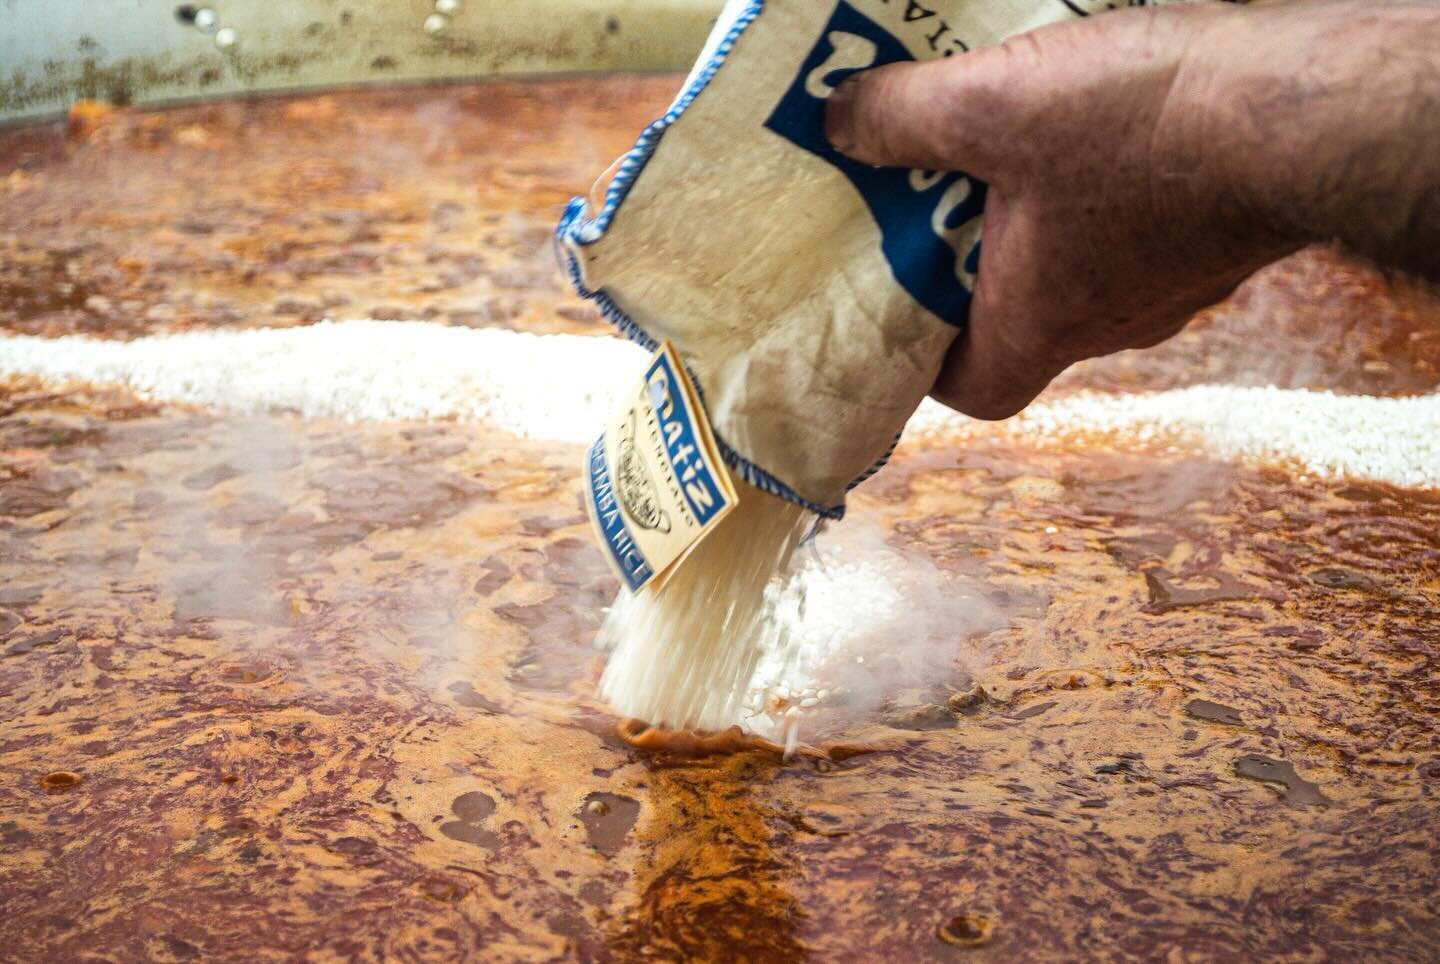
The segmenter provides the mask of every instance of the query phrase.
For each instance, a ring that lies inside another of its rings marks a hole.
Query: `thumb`
[[[963,55],[930,61],[894,63],[854,74],[835,88],[826,105],[825,134],[839,151],[854,159],[879,166],[905,167],[929,170],[962,170],[988,181],[992,175],[1005,140],[1004,88],[994,48],[982,48]]]

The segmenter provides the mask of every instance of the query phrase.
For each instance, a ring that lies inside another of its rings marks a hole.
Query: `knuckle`
[[[904,91],[898,86],[895,71],[881,67],[861,73],[846,81],[851,99],[849,131],[857,155],[873,162],[882,162],[891,156],[900,133],[897,128],[907,114],[904,102]]]
[[[1001,67],[1012,75],[1022,77],[1037,70],[1044,65],[1045,57],[1045,48],[1039,35],[1035,32],[1027,32],[1010,37],[994,48],[998,53],[997,61]]]

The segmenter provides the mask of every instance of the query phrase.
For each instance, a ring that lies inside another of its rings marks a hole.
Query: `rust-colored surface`
[[[193,326],[275,326],[334,316],[422,319],[467,326],[513,325],[539,331],[576,330],[599,317],[571,293],[552,256],[551,239],[560,208],[632,144],[636,133],[662,110],[678,79],[651,77],[484,84],[428,90],[358,91],[319,97],[232,102],[155,112],[81,110],[71,121],[38,125],[0,135],[0,327],[36,334],[79,332],[114,337]]]
[[[1332,251],[1316,247],[1261,271],[1224,303],[1204,313],[1173,339],[1150,350],[1126,352],[1079,366],[1057,379],[1056,389],[1093,388],[1109,391],[1149,391],[1209,382],[1289,388],[1325,389],[1348,394],[1400,395],[1428,392],[1440,385],[1440,294],[1433,286],[1390,275]]]
[[[628,744],[594,695],[594,630],[615,586],[578,508],[580,452],[455,425],[349,425],[284,417],[232,418],[142,404],[114,392],[11,382],[0,392],[0,946],[15,960],[634,959],[1429,959],[1440,933],[1433,902],[1440,858],[1440,495],[1224,465],[1188,453],[1031,450],[979,431],[965,448],[908,449],[856,496],[853,517],[978,588],[1006,615],[1006,628],[954,642],[954,672],[865,720],[819,718],[815,739],[873,751],[783,760],[766,748],[723,754],[668,753]],[[586,326],[542,251],[556,205],[597,171],[668,94],[667,82],[619,80],[344,95],[122,117],[73,142],[56,129],[0,137],[5,329],[119,336],[182,325],[301,323],[275,301],[345,298],[336,313],[430,316],[460,324],[488,298],[519,298],[523,310],[488,322],[553,330]],[[1075,383],[1151,388],[1230,371],[1243,326],[1291,317],[1268,341],[1310,361],[1294,383],[1393,393],[1434,385],[1433,303],[1362,268],[1315,252],[1276,269],[1167,353],[1088,365]],[[1350,355],[1310,351],[1329,337],[1382,360],[1359,381]],[[192,186],[205,153],[213,207],[170,189],[165,172]],[[455,289],[419,290],[463,256],[477,267]],[[176,225],[193,214],[215,230],[187,233]],[[338,233],[362,224],[379,240]]]

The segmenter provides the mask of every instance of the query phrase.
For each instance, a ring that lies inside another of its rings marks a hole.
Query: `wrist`
[[[1204,143],[1237,221],[1258,234],[1293,248],[1316,242],[1336,242],[1386,264],[1433,276],[1440,271],[1440,72],[1433,57],[1440,48],[1440,6],[1431,3],[1367,2],[1308,2],[1233,8],[1209,20],[1195,49],[1205,102],[1199,111]]]
[[[1231,264],[1243,275],[1309,244],[1305,229],[1290,220],[1294,202],[1284,196],[1285,179],[1273,176],[1273,141],[1250,107],[1255,89],[1268,89],[1248,51],[1255,25],[1249,8],[1221,3],[1201,3],[1156,11],[1159,16],[1184,18],[1172,74],[1151,140],[1154,207],[1170,225],[1204,224],[1190,241],[1206,249],[1194,253],[1214,264]]]

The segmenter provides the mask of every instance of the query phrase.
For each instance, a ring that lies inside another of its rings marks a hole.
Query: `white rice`
[[[357,421],[454,419],[486,423],[523,437],[579,443],[591,442],[618,403],[621,391],[640,376],[645,356],[638,348],[617,338],[560,335],[546,336],[496,329],[465,329],[429,323],[363,320],[282,329],[208,330],[139,338],[125,342],[71,336],[53,339],[0,335],[0,374],[31,375],[54,381],[74,380],[123,386],[151,400],[200,405],[239,415],[289,410],[308,417],[331,417]]]
[[[907,438],[940,438],[981,431],[998,431],[1023,440],[1063,440],[1085,434],[1105,434],[1116,441],[1190,443],[1223,457],[1259,462],[1288,461],[1318,476],[1342,476],[1423,488],[1440,488],[1440,395],[1401,397],[1345,396],[1323,391],[1217,385],[1204,385],[1154,393],[1122,395],[1079,393],[1037,403],[1009,422],[986,426],[961,417],[928,399],[907,426]]]
[[[37,376],[52,381],[76,380],[124,386],[152,400],[194,404],[239,414],[279,411],[352,420],[437,419],[483,422],[523,437],[577,443],[590,442],[643,365],[644,352],[619,339],[573,335],[537,335],[498,329],[461,329],[424,322],[363,321],[322,323],[300,328],[189,332],[120,342],[71,337],[0,336],[0,374]],[[1060,440],[1088,433],[1109,433],[1117,444],[1164,440],[1195,445],[1225,457],[1290,461],[1315,474],[1338,475],[1419,487],[1440,487],[1440,395],[1393,398],[1336,395],[1331,392],[1208,385],[1146,394],[1110,395],[1083,393],[1040,401],[1007,423],[977,423],[928,400],[907,426],[907,438],[938,439],[999,432],[1017,439]]]
[[[485,423],[519,436],[568,443],[588,443],[642,369],[646,353],[616,338],[453,328],[429,323],[366,320],[296,328],[190,332],[118,342],[72,337],[52,339],[0,335],[0,374],[123,386],[155,401],[196,404],[239,415],[279,411],[359,421],[449,419]],[[907,440],[954,441],[988,436],[1050,444],[1100,432],[1118,445],[1189,444],[1229,458],[1292,461],[1313,474],[1340,475],[1419,487],[1440,487],[1440,395],[1399,398],[1336,395],[1329,392],[1207,385],[1170,391],[1128,395],[1077,394],[1044,400],[1006,423],[977,423],[927,400],[907,427]],[[876,676],[874,661],[859,666],[867,637],[897,638],[896,621],[943,610],[948,627],[981,610],[974,600],[947,612],[957,587],[934,588],[939,577],[874,547],[843,553],[823,565],[809,557],[789,581],[774,580],[764,590],[767,621],[727,672],[732,679],[706,710],[707,725],[735,719],[753,731],[794,739],[795,712],[822,705],[833,687],[853,705],[877,705],[879,688],[857,703],[857,689]],[[620,660],[607,673],[607,689],[636,711],[670,712],[636,702],[651,689],[642,679],[621,678],[646,662]],[[937,648],[925,643],[883,676],[883,690],[943,675],[944,665],[927,665],[917,655]],[[928,627],[908,623],[900,636],[925,641]]]
[[[806,645],[790,631],[800,625],[777,615],[770,586],[791,572],[791,558],[807,532],[809,513],[802,507],[765,494],[736,480],[740,501],[665,579],[665,585],[632,595],[622,588],[600,631],[598,643],[613,649],[600,683],[600,691],[618,714],[673,728],[723,729],[740,719],[761,658],[770,647],[793,652]]]

